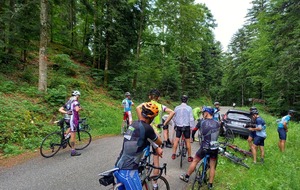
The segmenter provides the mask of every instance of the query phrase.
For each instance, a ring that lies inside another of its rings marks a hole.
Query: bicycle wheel
[[[227,143],[231,143],[231,145],[234,141],[234,135],[233,131],[229,128],[226,128],[225,137],[226,144]]]
[[[40,146],[40,153],[43,157],[48,158],[49,158],[55,155],[60,149],[62,145],[61,144],[62,137],[60,132],[53,132],[45,137]]]
[[[250,169],[250,168],[247,164],[242,161],[242,159],[233,155],[228,153],[229,154],[225,154],[225,158],[226,157],[232,161],[233,162],[240,165],[246,167],[244,168]]]
[[[76,132],[75,145],[75,150],[81,150],[87,147],[91,142],[92,138],[89,132],[88,132],[84,130],[80,130],[78,135],[78,132]],[[71,147],[70,142],[69,140],[68,142],[70,147]]]
[[[209,166],[207,162],[206,168],[204,168],[204,164],[202,161],[196,172],[194,182],[193,180],[192,190],[200,190],[200,189],[203,185],[204,184],[208,182],[208,177],[207,172],[209,168]],[[205,170],[205,174],[203,171]]]
[[[153,188],[153,184],[156,183],[157,183],[158,187],[159,190],[170,190],[170,186],[166,178],[162,176],[159,176],[157,179],[157,176],[151,176],[149,179],[144,181],[142,187],[143,185],[143,190],[152,190]]]

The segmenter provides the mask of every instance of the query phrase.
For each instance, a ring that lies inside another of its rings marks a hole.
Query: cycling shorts
[[[210,155],[210,159],[217,159],[218,155],[218,149],[216,150],[209,150],[201,148],[196,152],[195,156],[197,156],[201,160],[207,155],[205,154],[209,154]]]
[[[182,136],[182,133],[186,139],[189,139],[190,137],[190,126],[186,126],[180,127],[176,126],[176,137],[179,138]]]
[[[253,145],[254,144],[257,146],[264,146],[264,142],[265,138],[263,137],[258,136],[254,137]]]
[[[286,140],[287,136],[287,134],[284,128],[278,128],[279,139],[282,140]]]
[[[123,120],[125,120],[123,121],[127,120],[127,117],[130,124],[132,120],[132,116],[131,111],[126,111],[128,112],[124,112]]]
[[[256,132],[255,131],[251,131],[249,134],[249,138],[250,137],[254,139],[256,136]]]
[[[117,181],[117,183],[121,183],[124,185],[120,187],[119,186],[118,190],[133,189],[142,189],[141,180],[139,176],[138,170],[118,170],[114,172],[114,176],[116,177]]]

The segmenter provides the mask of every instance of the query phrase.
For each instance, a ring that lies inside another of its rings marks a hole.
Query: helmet
[[[255,109],[250,112],[253,116],[254,114],[258,115],[259,113],[257,109]]]
[[[188,101],[188,96],[186,95],[182,95],[181,100],[184,104],[185,103]]]
[[[142,115],[146,118],[153,118],[158,115],[159,110],[156,104],[154,104],[151,102],[147,102],[143,104],[142,107]]]
[[[254,110],[258,110],[257,109],[256,107],[251,107],[249,110],[250,112]]]
[[[156,89],[152,89],[149,93],[149,95],[155,95],[153,96],[159,97],[160,96],[160,92]]]
[[[72,96],[80,96],[80,92],[76,90],[72,92]]]
[[[205,112],[207,112],[211,115],[215,114],[214,113],[213,107],[212,109],[210,106],[203,106],[202,110],[203,114]]]
[[[214,102],[214,106],[219,105],[221,104],[218,102]]]
[[[130,92],[126,92],[125,95],[126,96],[130,96],[131,95]]]
[[[293,114],[297,112],[294,110],[290,110],[289,109],[288,114]]]

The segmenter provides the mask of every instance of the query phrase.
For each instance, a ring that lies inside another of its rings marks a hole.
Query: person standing
[[[214,105],[215,106],[214,109],[213,119],[218,122],[220,123],[221,121],[220,107],[220,103],[219,102],[215,102]]]
[[[150,102],[142,104],[141,116],[138,121],[134,121],[125,133],[123,143],[122,149],[118,158],[115,165],[119,169],[113,173],[117,180],[117,183],[122,183],[125,189],[132,190],[141,190],[142,188],[141,180],[139,176],[138,169],[139,163],[143,155],[143,151],[146,147],[150,145],[149,139],[158,145],[162,144],[160,137],[156,134],[150,124],[159,111],[157,106]],[[155,151],[158,156],[162,156],[163,151],[160,147],[156,147]]]
[[[182,103],[180,105],[175,107],[175,114],[174,118],[176,130],[176,137],[174,142],[172,158],[174,160],[176,157],[176,153],[178,145],[178,143],[182,135],[183,134],[187,148],[188,156],[188,162],[192,162],[193,161],[193,157],[191,155],[191,149],[190,136],[191,128],[194,127],[194,121],[193,112],[191,107],[187,105],[188,100],[188,96],[184,95],[180,98]]]
[[[192,128],[191,133],[191,142],[197,141],[198,143],[199,139],[195,139],[195,133],[197,132],[198,128],[197,129],[197,124],[200,120],[200,115],[202,111],[202,107],[197,107],[192,110],[194,119],[194,125],[196,125]]]
[[[263,163],[264,163],[264,142],[267,136],[266,131],[266,126],[265,122],[259,115],[259,114],[258,110],[253,110],[252,113],[253,118],[255,122],[256,126],[255,128],[248,128],[251,132],[255,132],[256,134],[254,138],[253,143],[251,149],[253,156],[253,162],[256,163],[257,161],[257,148],[259,145],[260,151],[260,158],[261,156],[260,162]]]
[[[122,128],[122,133],[125,132],[124,126],[127,125],[127,118],[128,120],[128,125],[131,125],[132,123],[132,115],[131,108],[134,104],[132,100],[131,101],[131,96],[130,92],[126,92],[125,95],[126,98],[122,101],[122,105],[124,109],[123,123]]]
[[[279,135],[279,139],[278,146],[280,151],[283,152],[285,151],[285,145],[287,137],[288,128],[288,124],[292,116],[293,117],[295,113],[295,111],[293,110],[289,110],[288,113],[288,115],[284,116],[278,124],[278,130],[277,130]]]
[[[251,122],[245,126],[247,127],[245,128],[254,128],[256,127],[254,115],[253,117],[253,111],[256,110],[258,111],[256,107],[252,107],[248,110],[250,111]],[[247,140],[249,147],[250,151],[252,151],[253,138],[254,139],[256,135],[256,132],[254,131],[248,130],[250,131],[248,136]]]
[[[80,93],[78,90],[72,92],[72,96],[68,103],[71,99],[69,111],[65,110],[64,111],[64,106],[59,109],[59,110],[61,113],[70,115],[70,129],[69,128],[66,133],[67,135],[70,130],[70,137],[71,152],[71,156],[79,156],[82,154],[75,150],[75,145],[76,131],[78,130],[79,124],[79,112],[81,109],[79,101]]]
[[[194,157],[193,161],[190,165],[186,173],[180,175],[180,179],[184,181],[184,182],[188,182],[190,176],[194,171],[198,163],[204,158],[206,154],[210,154],[209,163],[210,167],[209,174],[208,189],[212,189],[215,175],[216,165],[217,165],[218,151],[217,147],[211,146],[215,142],[217,142],[219,136],[220,124],[216,121],[213,119],[213,115],[214,111],[211,107],[203,107],[203,115],[204,119],[201,123],[200,132],[202,136],[201,141],[201,145],[199,149],[196,153]]]

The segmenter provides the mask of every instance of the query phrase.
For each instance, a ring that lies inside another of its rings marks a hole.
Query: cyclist
[[[176,137],[174,142],[172,158],[173,160],[176,158],[176,154],[178,143],[183,133],[185,140],[187,148],[188,156],[188,162],[192,162],[193,160],[193,156],[192,158],[191,154],[190,133],[191,129],[194,125],[194,119],[192,109],[191,107],[187,105],[188,100],[188,96],[184,95],[180,98],[182,103],[180,105],[175,107],[175,114],[174,118],[176,130]]]
[[[124,109],[123,123],[122,127],[122,131],[125,132],[124,130],[124,126],[125,126],[127,121],[126,121],[128,118],[129,124],[130,126],[132,122],[132,119],[131,106],[135,105],[134,104],[132,100],[131,101],[131,96],[130,92],[126,92],[125,95],[126,98],[122,101],[122,105]]]
[[[278,129],[279,139],[278,146],[281,152],[284,152],[285,150],[285,145],[287,136],[288,128],[288,124],[291,118],[292,117],[293,117],[296,112],[297,111],[291,110],[289,110],[288,113],[288,115],[284,116],[278,123]]]
[[[215,102],[214,105],[215,106],[214,109],[213,119],[219,122],[221,122],[220,109],[220,103],[219,102]]]
[[[70,140],[71,150],[71,156],[79,156],[82,154],[76,151],[75,150],[75,145],[76,131],[78,127],[79,123],[79,112],[81,109],[80,104],[78,100],[80,96],[80,92],[76,90],[72,92],[72,96],[67,103],[63,106],[59,108],[59,112],[65,114],[65,120],[67,124],[69,121],[70,128],[67,129],[66,134],[67,135],[70,131],[70,136],[71,136]]]
[[[253,113],[254,110],[257,110],[258,111],[256,107],[252,107],[248,110],[250,111],[251,123],[246,126],[248,128],[252,128],[250,127],[254,128],[256,127],[255,123],[255,119],[252,113]],[[249,150],[252,151],[252,144],[253,144],[252,142],[256,135],[256,132],[254,131],[250,131],[247,141],[249,146]]]
[[[168,148],[172,148],[172,145],[169,139],[169,136],[168,125],[174,115],[174,111],[167,107],[159,103],[158,102],[158,101],[160,97],[160,93],[157,89],[153,89],[149,91],[149,96],[150,102],[158,106],[159,112],[158,114],[151,123],[151,125],[158,136],[160,136],[162,132],[162,127],[163,129],[163,134],[164,140],[163,145]],[[153,155],[153,160],[154,166],[159,167],[159,157],[155,152]],[[136,110],[137,112],[138,118],[142,118],[141,110],[142,104],[138,106],[137,106]],[[168,113],[168,117],[163,123],[162,120],[162,116],[164,112]],[[159,174],[159,170],[154,168],[153,172],[154,176]],[[158,185],[155,182],[154,186]]]
[[[156,134],[150,124],[157,115],[159,111],[158,107],[154,104],[150,102],[142,104],[141,116],[138,121],[134,121],[129,127],[124,136],[123,144],[121,153],[116,162],[115,166],[121,170],[113,172],[116,178],[118,183],[124,184],[124,187],[120,187],[119,189],[137,190],[142,189],[142,186],[138,171],[139,162],[143,154],[143,150],[151,143],[147,139],[149,138],[157,144],[160,145],[162,144],[160,137]],[[162,156],[162,149],[158,147],[155,151],[157,155]]]
[[[256,163],[257,151],[257,146],[261,147],[260,148],[261,158],[261,163],[264,163],[264,141],[267,136],[266,131],[266,127],[265,122],[259,115],[259,114],[258,110],[253,110],[252,112],[253,118],[255,122],[256,126],[255,128],[247,128],[251,131],[256,133],[255,138],[254,136],[254,141],[251,148],[253,156],[253,162]]]
[[[220,124],[216,121],[213,119],[213,115],[214,111],[211,107],[204,107],[202,111],[203,111],[204,120],[201,124],[200,131],[202,135],[202,141],[201,145],[199,149],[196,153],[193,160],[188,169],[187,173],[180,175],[180,179],[186,182],[190,181],[189,180],[189,177],[194,171],[198,163],[204,158],[206,154],[210,154],[210,158],[209,165],[210,163],[209,178],[208,189],[212,189],[215,174],[216,164],[217,166],[218,151],[217,147],[211,148],[213,147],[209,146],[218,140]]]

